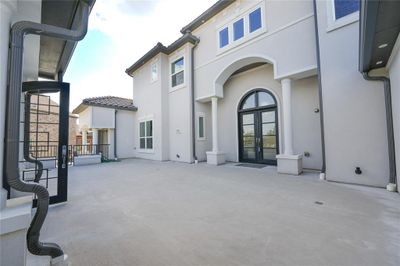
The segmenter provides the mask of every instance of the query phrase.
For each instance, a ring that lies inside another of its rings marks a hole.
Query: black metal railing
[[[68,163],[74,163],[74,157],[78,156],[101,155],[102,161],[109,160],[109,148],[110,144],[95,144],[91,145],[69,145],[68,150]],[[45,159],[56,158],[58,154],[58,145],[31,145],[29,151],[32,157],[38,159]]]

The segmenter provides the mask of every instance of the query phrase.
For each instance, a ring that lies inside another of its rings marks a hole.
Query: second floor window
[[[261,8],[258,8],[249,14],[249,31],[250,33],[253,32],[262,27],[261,10]]]
[[[233,23],[233,31],[234,35],[233,38],[235,41],[243,37],[244,35],[244,20],[243,18]]]
[[[219,43],[220,48],[222,48],[227,45],[229,44],[229,34],[228,27],[227,27],[223,29],[219,32],[219,37],[220,45]]]
[[[335,19],[339,19],[346,16],[351,14],[359,10],[360,6],[359,5],[359,0],[334,0],[334,7],[335,15]]]
[[[174,87],[184,83],[184,59],[182,56],[181,58],[177,60],[171,64],[171,86]]]
[[[157,62],[155,62],[151,64],[151,81],[153,82],[157,80],[158,78],[158,69]]]

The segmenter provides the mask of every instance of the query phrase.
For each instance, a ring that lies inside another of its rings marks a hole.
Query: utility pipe
[[[198,39],[194,44],[191,49],[191,103],[192,123],[192,155],[195,163],[199,162],[198,161],[196,153],[196,133],[195,126],[196,122],[195,109],[195,89],[194,68],[194,50],[197,46],[200,40]],[[187,33],[192,33],[189,31],[187,31]]]
[[[382,81],[384,85],[385,110],[386,112],[386,126],[388,146],[389,166],[389,183],[387,186],[387,190],[392,191],[396,191],[396,170],[395,147],[394,133],[393,122],[392,109],[391,90],[390,79],[384,76],[370,76],[368,72],[363,72],[362,74],[365,80],[372,81]]]
[[[22,79],[23,53],[24,37],[29,34],[52,37],[72,41],[78,41],[83,39],[87,32],[88,20],[91,5],[94,0],[82,0],[78,11],[82,21],[78,29],[73,30],[27,21],[21,21],[14,24],[11,29],[8,84],[6,114],[5,151],[5,174],[7,182],[10,187],[18,191],[34,193],[37,198],[37,209],[27,233],[27,246],[29,251],[34,255],[49,256],[57,260],[64,255],[63,251],[57,244],[51,243],[43,243],[39,241],[40,231],[46,217],[48,211],[49,201],[49,193],[46,188],[38,184],[26,183],[20,179],[18,166],[19,156],[20,109]]]

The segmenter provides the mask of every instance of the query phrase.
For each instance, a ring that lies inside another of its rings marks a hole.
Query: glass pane
[[[262,115],[262,122],[265,123],[271,122],[275,122],[275,111],[271,111],[267,112],[263,112]]]
[[[200,115],[199,120],[199,138],[204,138],[204,117],[201,117]]]
[[[243,124],[244,125],[254,124],[254,114],[246,114],[242,116]]]
[[[244,125],[243,128],[243,134],[244,138],[246,136],[254,136],[254,125]]]
[[[233,24],[234,36],[234,40],[237,40],[243,37],[244,35],[244,19],[241,19],[237,21]]]
[[[145,122],[140,122],[140,137],[144,137],[145,135]]]
[[[228,45],[229,41],[228,27],[227,29],[227,27],[223,29],[219,32],[219,38],[220,48],[224,47],[224,46]]]
[[[276,135],[275,128],[275,123],[266,123],[268,124],[263,124],[262,127],[262,132],[263,130],[262,134],[265,136],[267,135],[271,135],[275,136]]]
[[[253,136],[244,136],[243,139],[243,147],[255,147],[255,137]]]
[[[184,70],[184,59],[183,57],[179,59],[173,63],[172,62],[171,70],[171,74],[175,74],[176,73]]]
[[[276,136],[263,136],[263,148],[267,148],[276,149]]]
[[[266,160],[276,160],[276,149],[263,149],[263,159]]]
[[[157,71],[157,65],[155,62],[153,65],[152,63],[151,70],[151,80],[153,81],[157,80],[158,76]]]
[[[140,138],[140,149],[145,149],[145,138]]]
[[[335,18],[338,19],[348,15],[355,12],[359,10],[359,0],[334,0],[335,14]]]
[[[172,78],[172,87],[175,87],[176,86],[184,83],[184,73],[183,71],[173,75]]]
[[[241,109],[247,109],[256,107],[255,97],[255,93],[254,93],[250,95],[249,95],[245,100],[243,104]]]
[[[149,137],[151,138],[147,138],[146,141],[147,147],[145,148],[149,149],[152,149],[153,147],[153,138]]]
[[[152,121],[147,121],[146,124],[146,136],[150,136],[154,135],[152,133]]]
[[[269,93],[263,92],[258,92],[258,106],[262,106],[275,105],[275,102],[273,98]]]
[[[243,159],[255,159],[255,148],[244,148],[243,151]]]
[[[261,8],[259,8],[249,14],[249,31],[252,32],[260,28],[261,28]]]

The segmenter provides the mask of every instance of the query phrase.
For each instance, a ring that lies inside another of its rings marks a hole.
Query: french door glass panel
[[[242,156],[244,160],[255,160],[256,158],[256,150],[255,129],[255,124],[254,113],[250,113],[252,114],[244,114],[242,117],[242,138],[243,152]]]
[[[272,111],[264,111],[261,113],[262,121],[262,150],[263,160],[275,160],[276,158],[276,151],[277,145],[276,140],[277,142],[276,133],[276,124],[275,120],[276,114],[275,110],[270,110]]]

